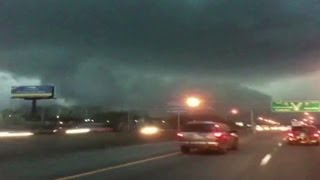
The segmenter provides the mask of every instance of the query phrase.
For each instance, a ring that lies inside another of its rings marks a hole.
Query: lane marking
[[[78,174],[64,177],[58,178],[55,180],[67,180],[79,178],[92,175],[117,169],[122,168],[139,164],[145,163],[151,161],[153,161],[170,157],[175,156],[181,154],[181,152],[174,152],[176,153],[172,153],[164,155],[154,157],[136,161],[122,164],[105,168],[100,169]]]
[[[283,145],[280,141],[278,144],[279,148],[280,147]]]
[[[268,164],[268,163],[272,157],[272,155],[271,154],[267,154],[261,161],[260,166],[264,166]]]

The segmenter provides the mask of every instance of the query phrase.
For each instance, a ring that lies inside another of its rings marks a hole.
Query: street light
[[[313,120],[314,120],[314,117],[313,116],[309,116],[308,119]]]
[[[201,100],[199,98],[195,97],[188,97],[186,100],[186,105],[189,107],[196,108],[194,107],[199,107],[201,103]]]
[[[189,96],[191,97],[187,97],[185,100],[185,105],[191,108],[196,108],[200,106],[202,102],[201,99],[198,98],[193,96]],[[181,115],[180,113],[182,112],[178,111],[178,120],[177,125],[178,127],[177,128],[179,132],[181,128],[181,119],[180,115]]]
[[[231,114],[238,114],[238,110],[237,109],[233,109],[229,112],[231,112]]]
[[[235,115],[239,113],[240,112],[236,109],[231,109],[230,112],[230,114]],[[228,114],[229,114],[228,112],[225,117],[226,122],[228,118]]]

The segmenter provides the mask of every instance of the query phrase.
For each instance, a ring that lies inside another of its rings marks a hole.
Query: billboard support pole
[[[31,114],[32,116],[36,115],[37,109],[36,110],[37,106],[37,100],[36,99],[32,99],[32,105]]]

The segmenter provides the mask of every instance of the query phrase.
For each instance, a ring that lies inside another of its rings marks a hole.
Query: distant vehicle
[[[74,127],[77,128],[86,128],[90,129],[90,132],[111,132],[114,130],[111,128],[107,127],[106,128],[104,123],[103,123],[84,123],[80,124]]]
[[[238,150],[238,144],[239,139],[236,131],[231,130],[231,128],[225,124],[208,121],[196,121],[194,122],[190,122],[183,126],[181,130],[177,135],[179,140],[181,151],[183,153],[189,153],[191,149],[202,149],[215,151],[224,154],[230,149],[234,150]]]
[[[313,126],[304,125],[302,126],[293,126],[287,136],[287,138],[286,138],[289,145],[300,144],[309,144],[318,145],[320,144],[320,140],[319,136],[320,136],[319,132],[317,128]]]

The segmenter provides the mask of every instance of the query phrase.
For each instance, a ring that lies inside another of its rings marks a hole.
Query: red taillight
[[[215,132],[214,135],[216,137],[221,137],[222,135],[222,133],[220,132]]]
[[[179,137],[183,137],[183,134],[181,133],[177,133],[178,138]]]
[[[315,137],[319,137],[320,135],[316,133],[314,133],[313,136]]]
[[[288,136],[293,137],[294,137],[294,134],[292,133],[288,133]]]

